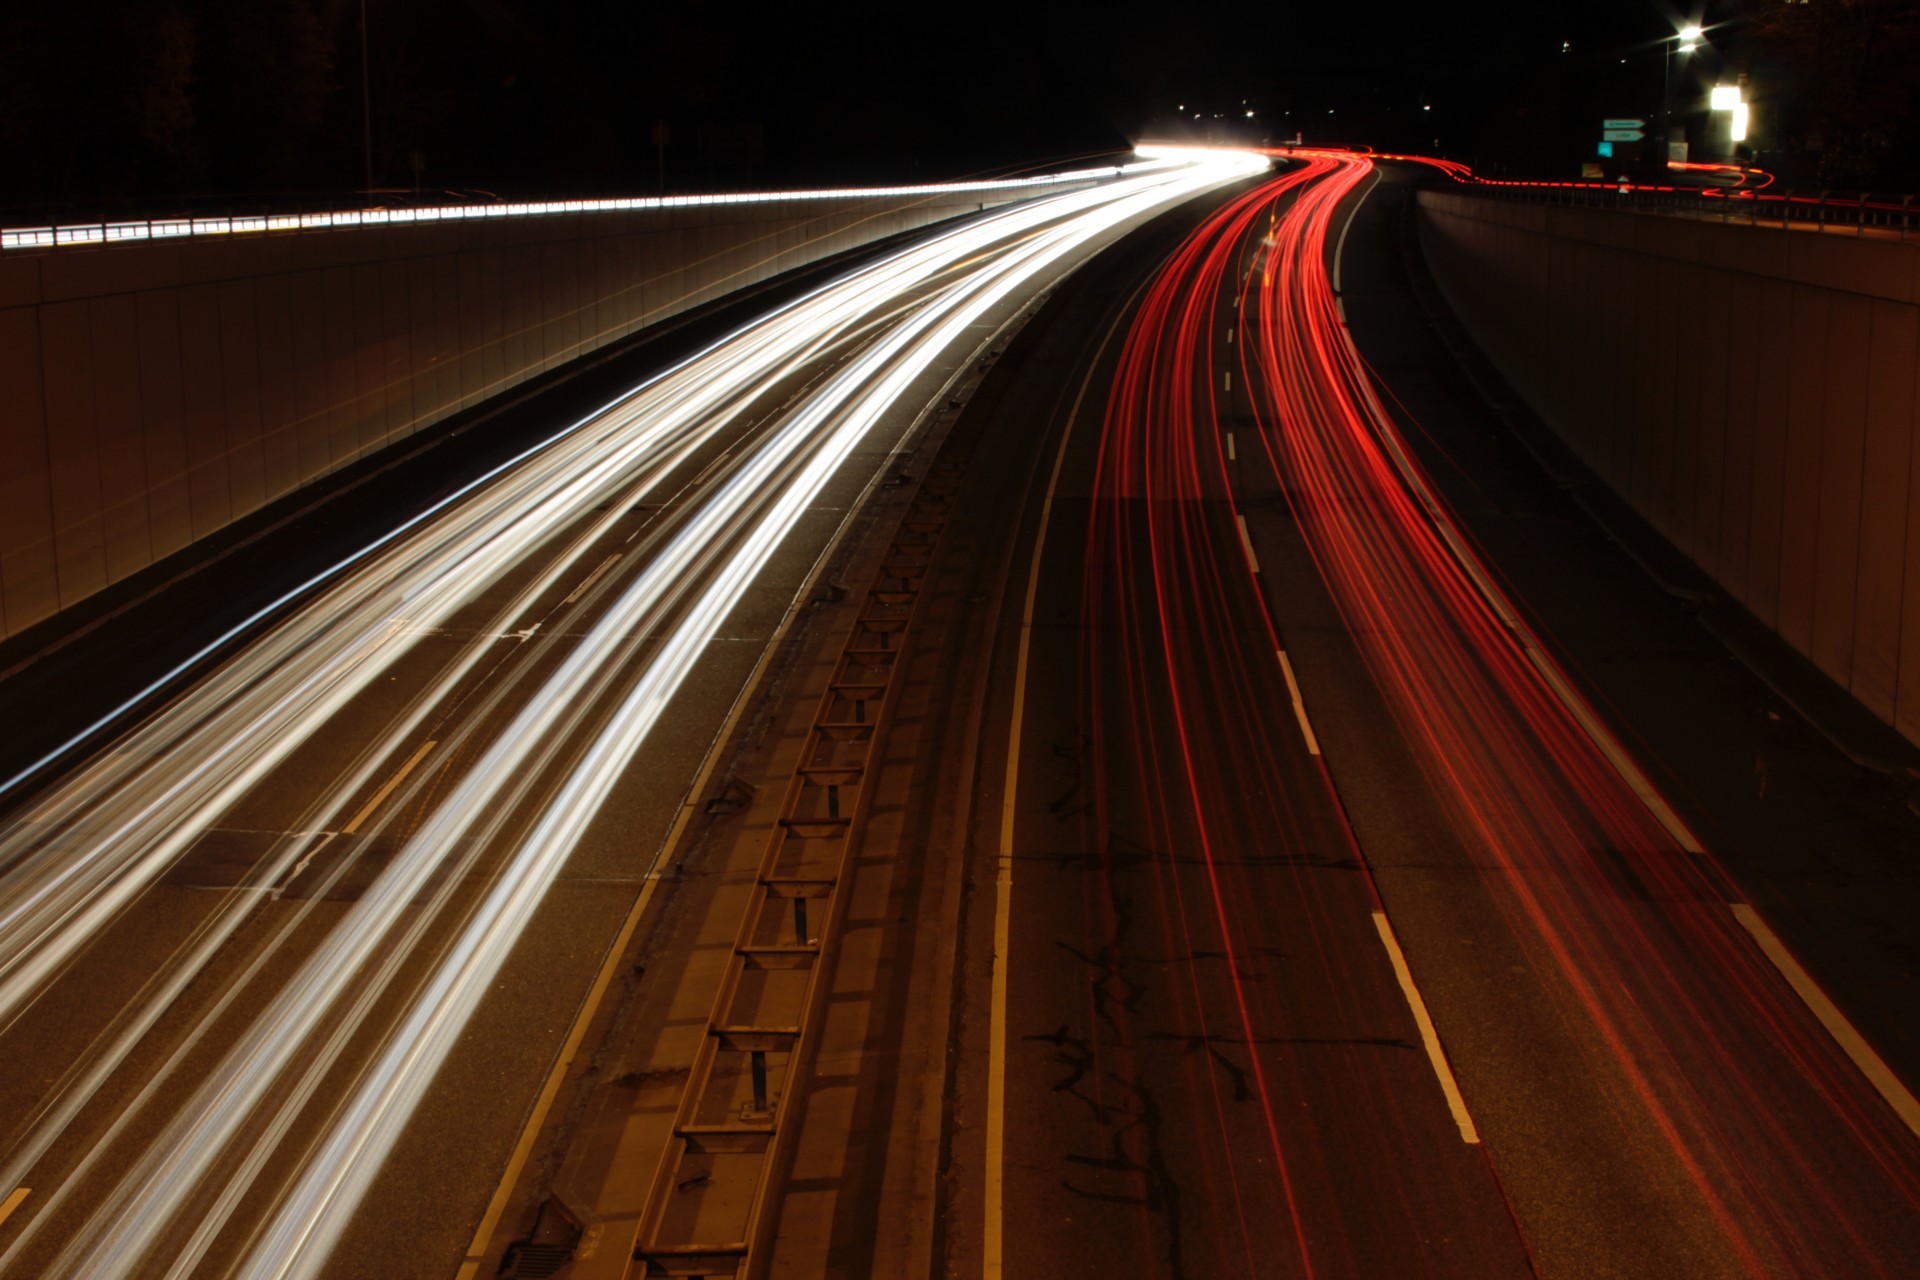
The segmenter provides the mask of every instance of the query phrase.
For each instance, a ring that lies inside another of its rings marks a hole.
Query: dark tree
[[[1761,65],[1787,82],[1769,97],[1780,119],[1766,123],[1773,135],[1797,147],[1817,152],[1819,180],[1831,187],[1851,187],[1874,181],[1908,183],[1916,178],[1911,155],[1903,166],[1895,163],[1909,134],[1920,83],[1920,0],[1745,0],[1745,35]]]

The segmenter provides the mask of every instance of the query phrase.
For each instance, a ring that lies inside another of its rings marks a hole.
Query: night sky
[[[667,187],[677,190],[926,179],[1016,168],[1115,149],[1142,135],[1212,127],[1216,138],[1275,136],[1445,153],[1494,171],[1566,174],[1598,115],[1649,110],[1660,86],[1658,43],[1684,17],[1648,0],[1538,5],[1467,3],[1380,8],[1337,3],[1231,6],[1113,4],[1090,20],[1081,6],[741,6],[513,0],[367,0],[374,187],[429,192],[473,190],[515,195],[652,191],[663,158]],[[325,200],[363,185],[358,0],[134,0],[107,6],[12,6],[0,23],[0,159],[11,179],[1,200],[8,222],[191,203]],[[663,156],[652,143],[656,122],[671,133]],[[1879,0],[1909,14],[1920,0]]]

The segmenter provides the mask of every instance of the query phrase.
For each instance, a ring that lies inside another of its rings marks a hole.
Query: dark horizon
[[[367,7],[373,190],[483,193],[511,197],[650,193],[661,183],[675,191],[935,180],[1051,164],[1213,125],[1222,139],[1291,138],[1448,155],[1491,173],[1570,176],[1600,115],[1649,111],[1660,93],[1661,41],[1680,21],[1651,1],[1512,11],[1487,5],[1373,14],[1218,7],[1175,24],[1157,6],[1118,5],[1094,28],[1071,16],[1006,7],[955,17],[874,7],[810,19],[792,12],[752,21],[599,0],[545,7],[508,0],[404,0]],[[34,213],[55,220],[209,202],[328,201],[364,189],[359,7],[353,0],[137,0],[103,23],[96,14],[45,6],[11,16],[0,50],[0,161],[12,178],[0,202],[10,223]],[[1862,183],[1912,182],[1894,110],[1878,159],[1859,172]],[[1737,20],[1714,27],[1709,54],[1750,64]],[[1910,108],[1915,86],[1904,83],[1891,96]],[[1916,0],[1882,0],[1899,18]],[[653,140],[659,124],[670,134],[663,156]]]

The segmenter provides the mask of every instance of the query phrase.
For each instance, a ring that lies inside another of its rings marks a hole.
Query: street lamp
[[[1658,168],[1664,174],[1671,155],[1671,69],[1673,49],[1676,42],[1683,57],[1696,50],[1703,35],[1702,27],[1690,24],[1679,30],[1677,34],[1662,41],[1663,55],[1663,85],[1660,116]]]

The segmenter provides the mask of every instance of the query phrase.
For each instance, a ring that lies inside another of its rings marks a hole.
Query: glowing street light
[[[1742,89],[1737,85],[1716,85],[1710,92],[1709,106],[1714,111],[1725,111],[1729,113],[1729,143],[1739,143],[1746,140],[1748,132],[1749,108],[1743,97]]]
[[[1661,151],[1657,166],[1663,170],[1672,158],[1671,139],[1671,71],[1673,47],[1677,42],[1681,55],[1686,56],[1698,49],[1703,33],[1701,26],[1690,24],[1679,29],[1676,36],[1661,41],[1663,52],[1663,85],[1661,102],[1659,140]]]

